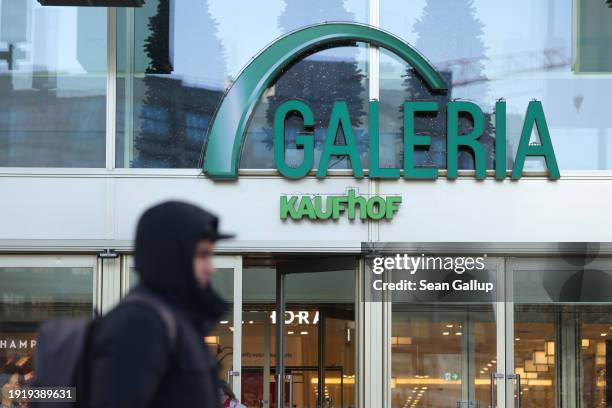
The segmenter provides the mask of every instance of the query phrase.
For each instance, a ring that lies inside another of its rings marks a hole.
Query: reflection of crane
[[[569,66],[571,59],[566,49],[562,48],[556,49],[545,49],[533,51],[528,51],[490,57],[484,57],[464,58],[436,63],[434,64],[439,71],[453,72],[453,87],[464,86],[480,82],[499,79],[503,79],[515,74],[530,72],[544,71]],[[482,65],[486,66],[487,75],[483,74]]]

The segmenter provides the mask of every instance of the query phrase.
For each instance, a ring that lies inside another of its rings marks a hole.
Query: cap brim
[[[230,239],[235,237],[235,234],[221,233],[216,233],[212,238],[214,241],[226,239]]]

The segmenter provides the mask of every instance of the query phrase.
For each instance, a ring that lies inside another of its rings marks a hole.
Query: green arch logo
[[[257,55],[243,70],[225,95],[214,116],[209,134],[203,161],[203,170],[210,177],[216,179],[235,179],[238,175],[238,166],[247,126],[255,105],[264,91],[284,68],[304,56],[322,47],[362,42],[389,50],[410,64],[423,79],[432,91],[440,92],[446,91],[447,86],[440,75],[428,61],[413,47],[392,34],[368,25],[353,23],[326,23],[303,28],[281,37]]]

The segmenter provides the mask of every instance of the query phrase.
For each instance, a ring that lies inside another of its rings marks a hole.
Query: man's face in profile
[[[194,256],[194,275],[197,283],[200,288],[206,288],[215,272],[215,269],[213,263],[214,243],[209,240],[202,240],[197,243]]]

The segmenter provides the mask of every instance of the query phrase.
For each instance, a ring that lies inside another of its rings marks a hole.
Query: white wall
[[[237,240],[222,243],[227,250],[271,250],[358,251],[361,242],[366,240],[428,242],[517,242],[612,241],[612,217],[609,212],[612,195],[612,177],[587,175],[568,177],[555,182],[540,178],[524,178],[517,182],[488,180],[481,182],[466,177],[453,182],[442,179],[434,182],[396,181],[376,182],[345,177],[332,177],[322,180],[311,178],[295,181],[266,176],[244,176],[235,182],[216,182],[191,174],[108,174],[101,171],[87,175],[57,174],[32,174],[27,176],[3,173],[0,177],[0,250],[46,249],[63,249],[130,248],[138,216],[150,205],[168,199],[182,199],[205,206],[221,216],[222,229],[237,233]],[[403,202],[394,220],[366,223],[358,220],[351,222],[344,218],[338,221],[282,221],[279,217],[279,197],[283,194],[316,193],[344,193],[348,187],[355,187],[363,194],[377,190],[382,194],[402,194]]]

